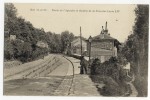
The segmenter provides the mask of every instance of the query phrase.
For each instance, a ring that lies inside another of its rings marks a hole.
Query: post
[[[91,42],[89,42],[89,64],[90,66],[90,62],[91,52]]]
[[[89,67],[91,70],[91,47],[92,37],[90,36],[88,40],[89,44]]]
[[[107,22],[106,20],[105,30],[107,30]]]
[[[80,27],[80,38],[81,50],[81,57],[82,55],[82,36],[81,29],[81,25]]]

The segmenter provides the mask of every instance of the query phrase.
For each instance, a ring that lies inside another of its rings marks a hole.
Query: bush
[[[130,91],[130,87],[126,84],[127,80],[128,82],[131,81],[131,78],[127,77],[125,72],[124,71],[121,67],[119,63],[118,64],[118,59],[117,59],[114,57],[113,57],[108,60],[110,61],[105,61],[105,62],[101,64],[99,59],[95,59],[92,64],[91,71],[91,78],[93,82],[101,84],[102,82],[102,80],[105,85],[103,88],[98,88],[98,89],[102,95],[107,96],[122,96],[123,94],[123,97],[125,92],[126,94],[126,91]],[[96,71],[93,74],[92,70]]]
[[[4,59],[7,60],[15,59],[20,61],[24,63],[25,62],[31,61],[39,58],[43,58],[44,56],[48,55],[49,50],[47,49],[49,48],[40,48],[36,46],[35,45],[33,49],[32,47],[33,47],[31,43],[27,42],[22,42],[21,40],[17,40],[13,41],[7,40],[6,44],[5,42],[4,55]]]
[[[32,53],[31,59],[33,60],[37,59],[42,58],[47,55],[48,55],[49,50],[46,48],[41,48],[37,47],[36,50],[35,49]]]
[[[101,76],[103,75],[99,76],[101,75],[92,75],[90,76],[93,82],[95,83],[102,84],[106,84],[101,88],[97,87],[99,92],[100,92],[101,95],[106,96],[122,96],[126,90],[126,86],[125,88],[126,84],[118,84],[115,80],[110,77],[106,76]]]
[[[105,78],[104,82],[105,86],[100,90],[101,94],[105,96],[121,96],[122,94],[122,88],[118,85],[119,84],[115,82],[112,78],[108,77],[106,78]]]
[[[97,57],[96,59],[94,59],[91,65],[91,73],[92,75],[101,74],[100,72],[99,74],[99,70],[101,70],[100,61]]]
[[[91,69],[91,74],[94,75],[100,75],[109,76],[116,80],[117,82],[119,78],[120,67],[117,62],[118,60],[114,57],[112,57],[108,60],[110,61],[105,61],[105,62],[101,64],[99,59],[95,58],[97,59],[93,59],[95,60],[92,62]]]

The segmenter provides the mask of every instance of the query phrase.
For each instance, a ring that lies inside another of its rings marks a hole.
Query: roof
[[[107,39],[114,40],[116,39],[107,34],[101,34],[99,35],[98,35],[94,37],[93,36],[93,40],[94,40]]]
[[[73,41],[81,37],[79,36],[75,36],[75,37]],[[87,40],[87,39],[83,37],[80,38],[85,41]]]
[[[101,34],[99,35],[98,35],[92,38],[92,41],[96,41],[94,42],[99,41],[114,41],[114,46],[116,46],[118,50],[120,48],[118,46],[122,44],[116,39],[112,37],[108,34]]]
[[[72,44],[79,42],[80,41],[80,37],[75,37],[75,39],[70,43],[74,43]],[[82,41],[85,41],[86,43],[86,39],[82,37],[82,39],[81,37]]]

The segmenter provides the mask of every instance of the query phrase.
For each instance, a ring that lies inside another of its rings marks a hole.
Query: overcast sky
[[[83,37],[87,38],[91,35],[92,37],[97,35],[100,34],[101,28],[101,27],[106,25],[105,24],[106,20],[108,23],[108,30],[111,36],[117,39],[121,42],[124,42],[127,38],[127,37],[130,33],[131,30],[132,32],[132,27],[134,24],[135,17],[134,10],[136,6],[137,5],[107,5],[101,4],[93,5],[95,4],[90,5],[84,4],[45,4],[25,4],[18,3],[14,4],[18,11],[18,16],[21,16],[32,23],[34,27],[39,28],[44,28],[45,32],[50,31],[59,34],[63,31],[67,30],[73,33],[77,36],[80,34],[80,25],[82,28],[82,33]],[[42,10],[40,11],[37,10]]]

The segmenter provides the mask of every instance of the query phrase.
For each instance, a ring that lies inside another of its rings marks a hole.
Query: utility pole
[[[81,49],[81,57],[82,55],[82,37],[81,26],[80,27],[80,37]]]

